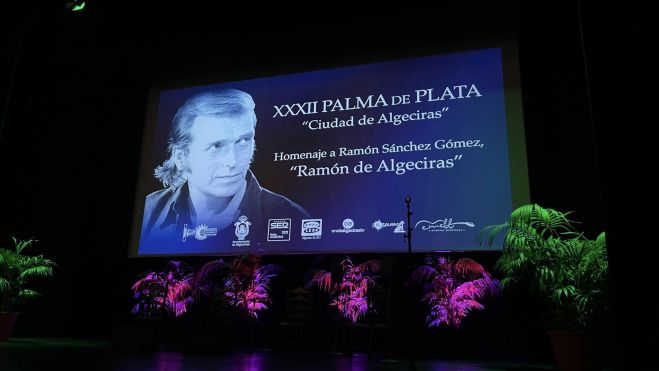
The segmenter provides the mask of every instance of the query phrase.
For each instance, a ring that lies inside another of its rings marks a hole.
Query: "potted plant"
[[[257,321],[259,312],[267,310],[272,301],[270,294],[270,281],[277,276],[281,268],[274,264],[263,265],[261,256],[263,251],[241,255],[226,263],[221,259],[207,262],[196,274],[192,283],[198,290],[208,296],[212,296],[217,287],[221,287],[223,297],[229,305],[247,318]]]
[[[195,274],[190,266],[180,261],[168,261],[168,268],[158,271],[148,271],[141,274],[139,279],[132,286],[133,296],[135,303],[132,308],[133,320],[118,324],[115,330],[115,341],[114,346],[128,350],[132,349],[141,350],[157,350],[162,345],[170,345],[176,341],[176,336],[171,334],[178,334],[172,328],[183,325],[178,321],[165,322],[166,318],[173,317],[177,319],[184,317],[192,305],[199,296],[199,290],[195,283]]]
[[[586,239],[582,233],[577,232],[568,218],[569,214],[532,204],[516,208],[505,223],[484,228],[481,235],[486,244],[491,246],[496,236],[504,233],[502,254],[495,265],[503,275],[501,282],[502,288],[513,286],[526,286],[543,300],[546,305],[548,319],[547,324],[557,360],[562,370],[589,370],[596,366],[593,358],[590,334],[597,329],[598,322],[607,306],[607,295],[606,297],[608,264],[604,231],[594,240]]]
[[[31,239],[25,240],[19,240],[12,238],[14,242],[14,250],[0,248],[0,341],[6,341],[9,337],[18,315],[16,311],[25,301],[40,296],[37,292],[26,287],[31,280],[38,278],[52,276],[55,263],[41,255],[36,256],[24,255],[23,251],[32,244],[35,240]]]
[[[428,327],[438,327],[443,324],[455,328],[459,328],[462,321],[472,310],[482,310],[485,306],[480,302],[487,296],[497,297],[499,293],[498,280],[492,278],[490,274],[475,260],[468,258],[463,258],[453,261],[443,256],[429,255],[425,260],[425,264],[415,269],[412,273],[409,281],[421,285],[424,292],[423,301],[429,305],[430,310],[426,320]]]
[[[275,277],[280,269],[277,265],[273,264],[262,265],[260,255],[255,253],[251,253],[235,259],[232,264],[230,273],[224,281],[224,295],[230,305],[234,307],[241,313],[253,320],[258,320],[258,315],[260,311],[268,310],[268,306],[272,301],[269,291],[270,281]]]
[[[137,301],[131,312],[145,319],[159,318],[164,314],[170,313],[177,317],[184,315],[198,294],[196,288],[193,283],[195,275],[189,266],[179,261],[168,261],[171,269],[159,272],[148,272],[132,286],[134,297]]]
[[[340,263],[342,274],[339,282],[337,274],[332,278],[332,272],[325,270],[319,270],[315,271],[307,287],[315,286],[331,295],[332,299],[329,305],[336,308],[342,316],[353,324],[366,315],[370,307],[368,292],[368,288],[374,286],[376,278],[375,274],[379,272],[381,268],[381,260],[373,260],[367,261],[358,265],[353,264],[352,260],[346,256]]]
[[[220,316],[215,324],[222,325],[221,330],[226,337],[232,336],[235,325],[234,321],[239,321],[238,326],[241,330],[238,335],[246,336],[241,339],[247,342],[252,348],[259,339],[256,335],[259,328],[265,328],[269,326],[268,321],[262,322],[262,314],[269,310],[272,301],[270,284],[272,280],[281,272],[281,268],[275,264],[262,264],[263,249],[255,252],[236,257],[226,263],[220,259],[206,263],[197,273],[195,279],[195,285],[200,288],[202,293],[211,296],[220,295],[216,300],[219,305],[216,309],[215,315]],[[226,318],[228,307],[235,313],[239,314],[238,318]],[[237,341],[237,337],[232,340]]]
[[[329,307],[335,309],[339,316],[339,326],[334,336],[341,337],[341,329],[345,329],[346,350],[351,358],[353,351],[354,339],[357,329],[366,330],[365,337],[363,331],[358,339],[365,339],[370,359],[376,335],[374,317],[377,313],[377,293],[372,290],[378,288],[376,282],[379,277],[375,275],[380,272],[382,265],[381,260],[370,260],[357,265],[347,256],[334,256],[328,255],[317,258],[315,265],[327,258],[331,259],[326,269],[312,268],[312,276],[306,285],[307,288],[316,287],[330,295]],[[383,304],[381,299],[379,304]]]

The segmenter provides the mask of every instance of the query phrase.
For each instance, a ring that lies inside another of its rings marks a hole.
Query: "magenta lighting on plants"
[[[229,276],[224,281],[224,294],[230,304],[249,317],[257,320],[259,312],[268,309],[267,305],[272,302],[269,292],[269,284],[271,279],[275,277],[279,267],[273,264],[261,265],[261,257],[257,254],[249,254],[234,259]]]
[[[419,267],[411,274],[410,281],[422,285],[425,294],[422,300],[430,305],[430,312],[427,317],[427,323],[429,327],[437,327],[443,324],[456,328],[460,326],[462,319],[466,317],[471,310],[484,310],[484,305],[479,301],[487,296],[499,296],[499,281],[493,278],[479,263],[469,258],[463,258],[453,262],[442,256],[430,255],[425,260],[425,265]]]
[[[159,317],[165,314],[170,313],[177,317],[181,316],[187,312],[189,306],[193,303],[197,293],[197,290],[193,283],[195,275],[191,272],[191,268],[185,264],[179,261],[169,261],[171,269],[167,271],[157,272],[150,272],[146,274],[133,285],[134,297],[137,301],[133,308],[132,313],[140,315],[146,318],[152,318]]]
[[[272,302],[269,291],[269,286],[271,279],[277,276],[276,272],[280,270],[279,266],[272,264],[262,266],[261,255],[265,253],[260,249],[257,253],[251,253],[235,258],[230,263],[225,263],[222,259],[214,260],[203,265],[195,275],[192,284],[195,288],[195,292],[201,293],[207,296],[211,296],[220,289],[225,300],[240,312],[250,318],[257,319],[259,312],[268,309],[268,305]]]
[[[364,317],[371,305],[368,296],[368,288],[374,286],[377,278],[374,274],[379,272],[381,268],[381,260],[371,260],[355,266],[349,257],[345,257],[340,264],[342,273],[340,282],[333,282],[332,272],[324,270],[319,270],[315,272],[311,280],[307,286],[311,286],[316,285],[322,290],[329,293],[332,298],[329,305],[336,308],[343,317],[349,320],[354,324],[361,318]]]

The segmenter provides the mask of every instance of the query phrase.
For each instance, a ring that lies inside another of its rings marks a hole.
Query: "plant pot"
[[[593,342],[593,338],[588,334],[578,332],[564,331],[549,331],[548,333],[551,339],[555,357],[560,370],[565,371],[585,371],[598,370],[598,363],[595,358]]]
[[[13,329],[15,323],[19,313],[13,312],[0,312],[0,342],[4,342],[8,340]]]

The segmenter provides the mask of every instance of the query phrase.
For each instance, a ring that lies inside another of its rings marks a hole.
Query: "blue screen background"
[[[302,206],[315,218],[322,219],[323,230],[320,239],[302,240],[300,223],[292,223],[290,241],[265,242],[241,248],[224,244],[213,244],[212,238],[197,247],[181,247],[179,243],[150,245],[145,240],[140,243],[138,254],[233,254],[260,249],[273,253],[370,252],[407,252],[402,233],[394,233],[394,227],[374,228],[374,223],[404,223],[407,230],[405,196],[411,196],[412,225],[414,229],[413,251],[482,249],[475,237],[485,225],[501,223],[510,215],[512,204],[501,49],[494,48],[314,72],[162,91],[160,95],[151,161],[155,166],[164,160],[170,123],[176,111],[190,96],[203,91],[227,87],[240,89],[252,95],[256,104],[256,152],[251,168],[262,187],[285,196]],[[323,100],[374,96],[373,100],[381,94],[390,103],[392,96],[410,95],[410,104],[282,117],[275,117],[275,106],[316,101],[320,112]],[[452,159],[461,155],[452,168],[407,171],[401,175],[391,172],[375,172],[382,160],[399,162]],[[399,125],[384,123],[361,126],[356,121],[365,114],[377,121],[381,115],[442,111],[442,118],[403,122]],[[292,166],[331,167],[335,164],[349,167],[349,174],[299,177],[297,171],[290,171]],[[352,116],[354,127],[311,130],[302,124],[306,120],[330,121],[336,118],[345,120]],[[336,151],[336,157],[275,162],[275,155],[320,151]],[[456,99],[416,103],[415,90],[432,89],[435,98],[441,97],[446,87],[450,87]],[[404,145],[411,142],[431,145],[428,151],[382,153],[382,145]],[[437,141],[478,141],[483,147],[436,149],[433,144]],[[379,149],[377,154],[339,157],[339,148],[368,148]],[[352,219],[355,229],[365,229],[360,233],[332,233],[333,229],[341,229],[345,219]],[[463,91],[464,97],[473,83],[481,96],[458,99],[457,85],[468,85]],[[373,165],[372,173],[357,174],[352,170],[360,161]],[[249,234],[266,234],[267,230],[253,231]],[[153,177],[151,168],[142,178]],[[226,233],[235,233],[230,227]]]

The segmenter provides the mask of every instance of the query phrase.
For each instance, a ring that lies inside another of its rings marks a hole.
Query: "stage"
[[[275,351],[271,349],[229,349],[212,353],[184,353],[168,351],[140,352],[121,352],[114,349],[109,342],[78,339],[15,338],[6,343],[0,343],[0,369],[7,371],[30,370],[110,370],[135,371],[230,370],[258,371],[271,370],[312,370],[316,371],[333,370],[409,370],[410,362],[403,358],[386,359],[375,357],[371,359],[364,353],[344,354],[340,353]],[[475,371],[498,370],[533,371],[558,369],[551,364],[543,364],[517,361],[495,360],[475,360],[443,359],[439,354],[435,357],[424,356],[414,360],[413,364],[417,370]]]

